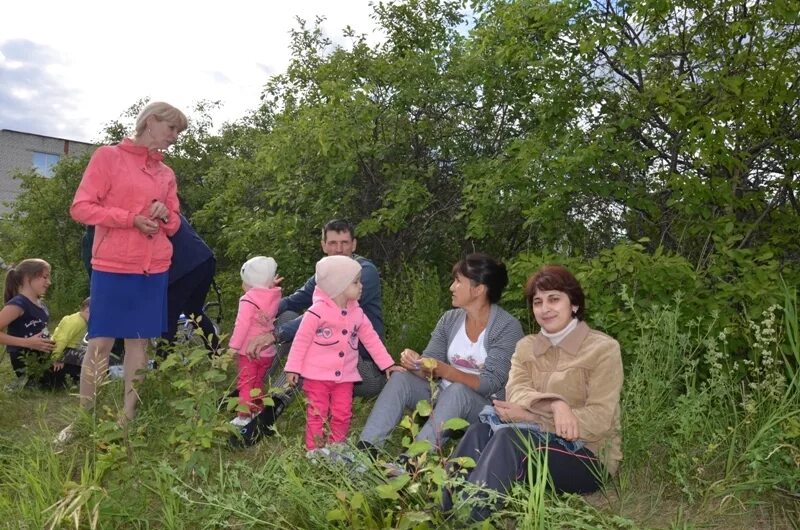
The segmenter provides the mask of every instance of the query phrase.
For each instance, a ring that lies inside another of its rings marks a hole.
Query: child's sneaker
[[[229,422],[233,425],[240,428],[245,426],[253,420],[253,417],[249,416],[238,416]]]
[[[232,435],[229,439],[229,446],[236,448],[240,448],[249,447],[253,445],[262,437],[261,430],[259,423],[255,417],[246,417],[239,416],[229,422],[239,430],[239,433]]]
[[[326,459],[330,457],[330,450],[326,447],[312,449],[307,451],[305,455],[310,462],[314,464],[319,464],[322,459]]]
[[[340,462],[343,464],[351,464],[356,461],[356,455],[344,444],[335,443],[328,446],[329,458],[335,462]]]
[[[329,445],[329,457],[332,461],[343,465],[358,473],[363,473],[367,469],[363,462],[358,461],[357,456],[347,445],[340,443]]]

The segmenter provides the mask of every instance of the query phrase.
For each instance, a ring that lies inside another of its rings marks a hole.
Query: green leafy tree
[[[79,157],[64,157],[56,164],[52,178],[44,178],[33,171],[19,173],[15,176],[20,180],[21,192],[13,205],[12,211],[0,226],[0,238],[3,250],[3,259],[16,262],[22,259],[35,257],[47,260],[52,266],[52,285],[48,294],[48,302],[52,313],[59,314],[74,312],[77,305],[88,294],[88,277],[82,264],[80,251],[84,228],[70,219],[69,209],[73,196],[89,158],[87,154]]]
[[[500,207],[513,208],[536,235],[530,241],[552,248],[593,253],[616,240],[649,237],[651,251],[660,245],[683,254],[703,269],[720,251],[769,248],[782,261],[796,262],[798,247],[794,235],[798,220],[797,192],[798,116],[798,12],[787,2],[731,1],[571,1],[555,3],[532,0],[516,2],[475,2],[479,16],[468,48],[484,74],[480,87],[488,123],[496,123],[501,149],[477,162],[476,179],[467,195],[476,212],[471,225],[478,234],[495,230],[492,214]],[[493,187],[503,190],[496,201],[488,193]]]

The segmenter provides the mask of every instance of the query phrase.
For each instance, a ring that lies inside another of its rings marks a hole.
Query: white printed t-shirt
[[[447,353],[447,358],[450,365],[463,372],[471,374],[478,375],[483,368],[487,355],[484,345],[484,340],[485,328],[480,334],[476,342],[472,342],[467,335],[464,320],[449,346]],[[452,382],[441,378],[440,383],[441,388],[443,389],[450,385]]]

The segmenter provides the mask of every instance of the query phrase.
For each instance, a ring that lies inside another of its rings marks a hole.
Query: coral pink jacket
[[[350,301],[345,309],[341,308],[323,291],[318,287],[313,292],[313,304],[305,313],[291,347],[285,368],[286,372],[297,373],[308,379],[335,382],[359,382],[361,378],[357,369],[359,341],[363,344],[377,365],[382,371],[392,366],[394,362],[370,322],[365,316],[357,301]]]
[[[233,332],[229,341],[229,347],[238,351],[245,349],[251,338],[273,331],[274,327],[274,320],[276,316],[281,295],[281,289],[277,287],[267,288],[259,288],[255,287],[248,290],[239,300],[239,305]],[[266,358],[275,356],[275,348],[271,346],[258,353],[260,357]]]
[[[91,158],[75,195],[70,211],[72,218],[78,222],[96,227],[92,253],[92,268],[100,271],[118,273],[161,273],[169,269],[172,253],[172,246],[167,236],[173,235],[180,226],[179,209],[175,173],[162,162],[162,155],[126,139],[118,145],[100,147]],[[160,222],[162,229],[152,236],[147,236],[134,227],[133,221],[136,215],[148,216],[151,203],[156,200],[164,203],[170,211],[167,222]]]

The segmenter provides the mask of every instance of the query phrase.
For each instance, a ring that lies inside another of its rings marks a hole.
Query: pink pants
[[[345,441],[347,436],[351,419],[354,382],[342,383],[303,379],[303,390],[307,399],[307,422],[305,436],[305,441],[307,450],[325,446],[324,426],[328,422],[330,435],[327,441],[333,443]]]
[[[257,414],[263,410],[263,382],[267,372],[275,358],[274,356],[268,357],[258,357],[254,360],[240,354],[238,357],[239,369],[237,385],[240,405],[248,406],[251,414]],[[249,414],[240,410],[238,415],[245,416]],[[259,393],[252,392],[255,388]]]

